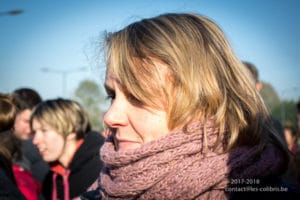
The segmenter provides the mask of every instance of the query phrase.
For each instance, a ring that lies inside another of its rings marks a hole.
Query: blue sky
[[[22,9],[24,13],[14,16],[0,15],[0,26],[1,30],[0,45],[0,92],[10,92],[19,87],[31,87],[37,90],[44,99],[60,97],[71,97],[72,93],[82,80],[89,79],[94,80],[102,85],[105,71],[97,46],[101,35],[104,31],[115,31],[134,21],[147,17],[152,17],[167,12],[195,12],[207,16],[212,19],[222,28],[238,57],[243,60],[248,60],[258,67],[261,80],[271,84],[282,98],[297,100],[300,96],[300,68],[299,64],[300,50],[300,0],[250,0],[246,1],[234,0],[223,1],[219,0],[139,0],[59,0],[0,0],[0,13],[11,10]],[[62,73],[45,73],[40,68],[49,68],[53,71],[70,71],[66,77],[65,93],[63,89]],[[86,71],[80,71],[76,69],[86,67]]]

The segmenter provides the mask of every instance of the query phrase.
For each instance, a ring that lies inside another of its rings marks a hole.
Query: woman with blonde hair
[[[106,40],[106,56],[107,66],[105,86],[111,104],[104,117],[104,121],[108,128],[106,132],[108,137],[100,152],[105,166],[100,175],[101,183],[100,193],[103,199],[224,199],[238,197],[233,193],[249,185],[258,190],[258,185],[267,184],[285,170],[288,157],[287,150],[277,137],[264,104],[242,64],[235,55],[220,28],[208,18],[194,14],[165,14],[159,16],[132,23],[120,31],[108,34]]]
[[[34,135],[33,142],[37,147],[43,159],[48,162],[51,170],[46,177],[43,183],[43,194],[45,198],[54,200],[61,199],[67,200],[74,199],[79,199],[80,194],[89,190],[95,189],[98,184],[97,180],[101,169],[101,163],[99,155],[99,150],[102,144],[102,138],[99,133],[91,130],[89,119],[87,114],[83,108],[78,102],[71,100],[58,98],[60,99],[46,100],[36,106],[31,116],[30,123],[31,129]]]

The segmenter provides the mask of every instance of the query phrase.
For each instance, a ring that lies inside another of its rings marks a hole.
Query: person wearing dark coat
[[[4,94],[0,94],[0,200],[25,200],[25,198],[17,186],[13,171],[13,158],[20,155],[19,141],[13,133],[13,126],[15,118],[17,111],[15,104],[12,97],[8,95]]]
[[[34,135],[33,142],[37,147],[44,160],[49,163],[50,171],[47,175],[43,183],[43,196],[47,199],[73,199],[78,198],[83,193],[87,191],[92,190],[98,187],[98,179],[100,171],[102,167],[99,154],[99,150],[103,142],[102,136],[98,132],[92,131],[87,115],[82,106],[78,103],[71,100],[59,98],[45,101],[38,105],[33,111],[30,121],[31,128]]]
[[[74,156],[68,168],[71,172],[69,176],[70,198],[75,197],[80,195],[84,191],[88,189],[95,181],[101,169],[101,163],[99,157],[99,150],[101,146],[102,142],[102,138],[98,132],[89,132],[86,136],[83,143],[77,151]],[[45,179],[43,187],[43,192],[44,196],[51,196],[53,189],[52,179],[53,175],[57,174],[56,181],[58,197],[63,196],[64,190],[63,172],[56,168],[58,163],[53,163],[50,165],[52,170],[48,174]]]
[[[42,101],[42,99],[38,92],[33,89],[29,88],[18,88],[12,92],[12,96],[13,96],[16,102],[17,108],[18,106],[18,111],[14,125],[15,133],[16,137],[21,140],[21,145],[22,159],[16,159],[14,162],[23,168],[30,171],[34,179],[41,183],[42,183],[46,175],[49,171],[49,167],[47,163],[43,160],[38,151],[32,142],[32,134],[30,128],[29,121],[33,108]]]
[[[11,168],[7,168],[7,163],[9,163],[9,161],[0,154],[0,199],[3,200],[25,200],[25,198],[21,192],[18,188],[16,184],[14,176]]]

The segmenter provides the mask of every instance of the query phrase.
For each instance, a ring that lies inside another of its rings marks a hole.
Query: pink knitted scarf
[[[216,153],[209,149],[204,155],[203,150],[203,126],[199,123],[194,123],[188,130],[188,132],[178,131],[173,132],[155,141],[150,142],[137,149],[122,151],[115,151],[113,143],[107,140],[101,149],[100,154],[105,166],[100,175],[101,180],[101,193],[103,199],[162,199],[166,200],[170,199],[226,199],[225,189],[231,178],[244,178],[269,176],[277,173],[281,165],[282,161],[281,155],[279,150],[272,146],[268,146],[262,151],[258,151],[256,147],[244,147],[236,148],[228,153]],[[207,133],[207,143],[212,145],[219,130],[212,127],[211,123],[206,125]],[[216,150],[222,151],[221,147]]]

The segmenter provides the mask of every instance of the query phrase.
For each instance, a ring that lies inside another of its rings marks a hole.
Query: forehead
[[[38,129],[43,127],[43,124],[39,121],[37,119],[33,119],[32,123],[32,127],[35,129]]]
[[[30,109],[26,109],[22,111],[16,116],[23,118],[30,118],[30,116],[32,112]]]
[[[52,127],[48,124],[45,122],[41,121],[37,119],[33,119],[32,124],[33,129],[40,129],[44,128],[48,129],[52,129]]]

